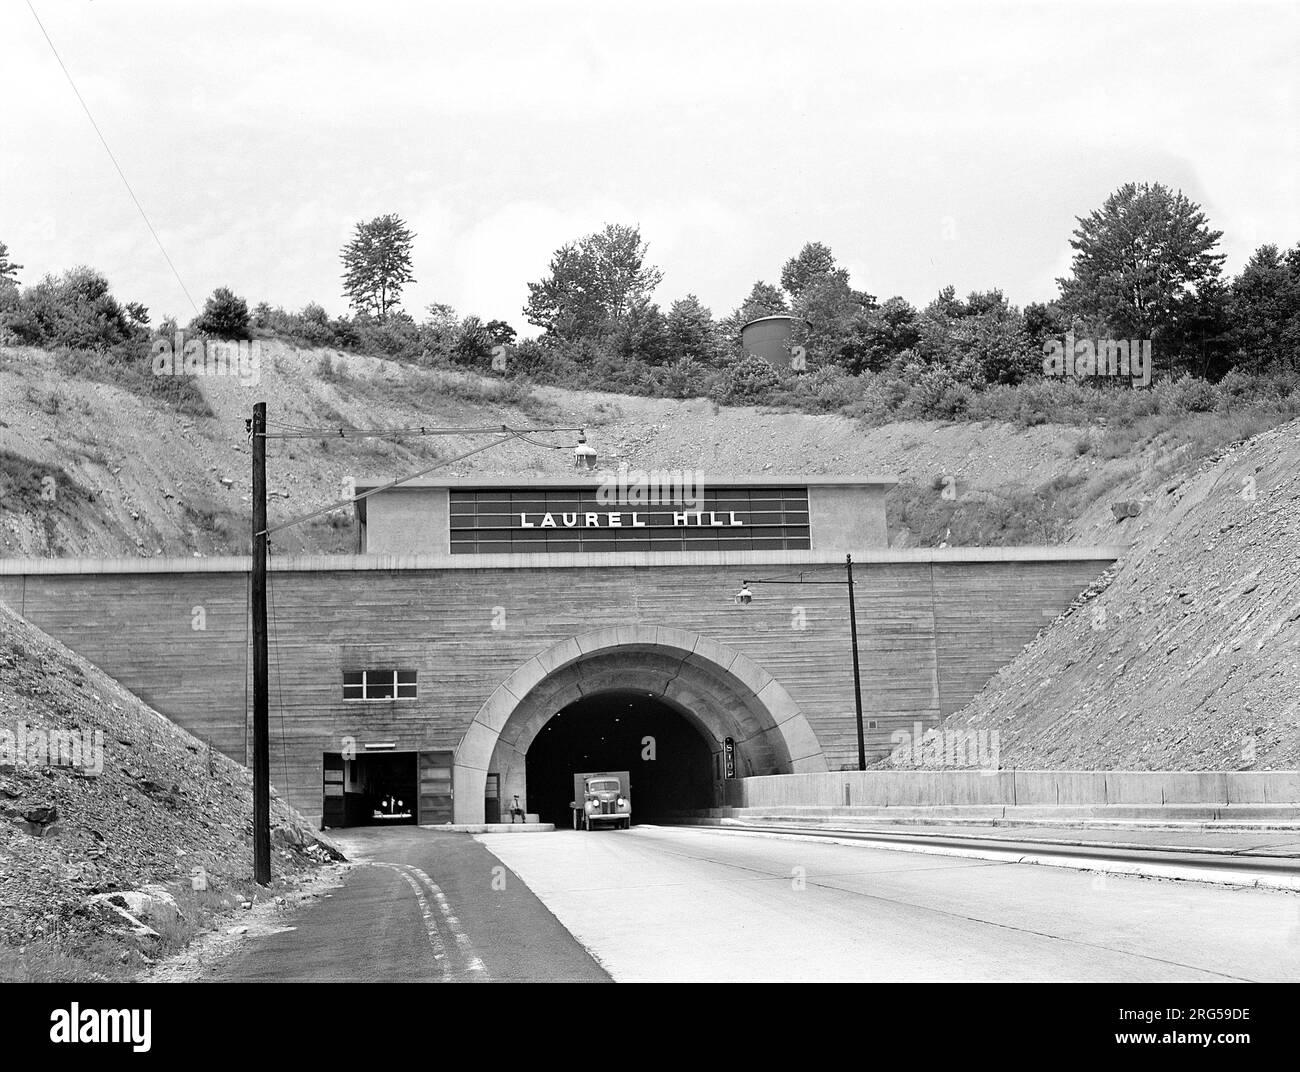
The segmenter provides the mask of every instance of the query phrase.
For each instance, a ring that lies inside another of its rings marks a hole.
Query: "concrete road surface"
[[[872,847],[729,833],[698,827],[639,827],[630,831],[558,832],[539,836],[478,835],[476,839],[524,882],[616,981],[875,980],[1207,981],[1300,979],[1300,897],[1295,893],[1090,873],[1060,868],[907,853]]]

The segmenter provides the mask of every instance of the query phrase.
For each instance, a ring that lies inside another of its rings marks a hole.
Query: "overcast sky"
[[[310,300],[342,313],[338,253],[356,221],[395,211],[417,231],[414,284],[402,302],[417,317],[434,300],[527,330],[520,309],[556,247],[611,222],[639,223],[665,279],[656,296],[663,306],[691,291],[722,316],[810,239],[828,243],[860,288],[925,304],[947,282],[962,292],[1000,286],[1016,304],[1049,298],[1068,265],[1073,224],[1125,181],[1164,181],[1203,205],[1235,272],[1258,244],[1300,241],[1297,153],[1300,4],[1072,3],[625,3],[189,3],[116,0],[31,0],[195,300],[226,284],[249,299],[298,308]],[[187,321],[191,311],[23,0],[0,3],[5,88],[0,113],[0,235],[23,268],[22,283],[82,262],[104,271],[119,297]]]

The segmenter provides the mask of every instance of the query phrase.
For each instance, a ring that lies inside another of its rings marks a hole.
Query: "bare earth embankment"
[[[998,732],[1002,766],[1029,769],[1125,769],[1282,770],[1300,767],[1300,421],[1264,433],[1208,463],[1190,479],[1165,482],[1157,511],[1140,516],[1131,550],[1116,567],[988,684],[969,706],[951,717],[946,726]]]
[[[0,604],[0,981],[121,977],[185,945],[192,937],[222,928],[254,901],[288,902],[299,885],[339,855],[304,818],[277,799],[272,801],[273,887],[255,887],[251,871],[252,785],[249,770],[213,750],[132,695],[105,674]]]

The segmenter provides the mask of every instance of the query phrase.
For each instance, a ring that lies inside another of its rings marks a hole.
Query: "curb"
[[[552,832],[557,828],[551,823],[482,823],[478,824],[457,824],[421,825],[419,829],[431,831],[472,833],[478,834],[515,833],[523,834]]]
[[[1132,875],[1209,883],[1219,885],[1273,889],[1300,892],[1300,864],[1288,872],[1237,870],[1181,864],[1111,860],[1099,857],[1072,856],[1054,853],[1045,845],[1043,852],[1026,852],[1017,849],[977,848],[909,843],[840,831],[835,834],[793,830],[765,830],[748,828],[720,819],[715,823],[695,823],[725,833],[743,836],[869,847],[885,850],[1023,864],[1034,864],[1107,874]],[[1142,847],[1124,846],[1130,851],[1142,851]]]

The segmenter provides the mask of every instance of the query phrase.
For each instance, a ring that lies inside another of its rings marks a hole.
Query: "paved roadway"
[[[1300,897],[1294,893],[1098,874],[1062,868],[900,852],[864,846],[721,832],[702,827],[642,827],[626,832],[560,832],[548,837],[481,835],[477,838],[526,883],[617,981],[684,980],[968,980],[1119,981],[1300,980]]]
[[[406,829],[348,831],[339,839],[351,858],[363,861],[332,896],[296,913],[292,930],[250,941],[208,978],[391,981],[966,980],[1300,980],[1300,894],[1089,873],[1071,869],[895,851],[874,846],[732,833],[707,828],[642,826],[629,831],[470,835]]]
[[[609,982],[609,976],[514,874],[468,835],[401,827],[330,832],[351,860],[361,865],[349,872],[344,885],[287,920],[295,928],[249,941],[205,979],[212,981],[488,982],[545,980]]]

